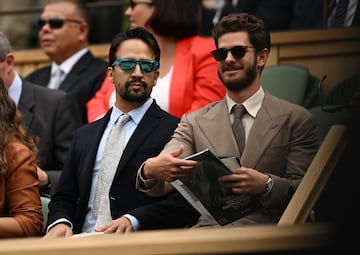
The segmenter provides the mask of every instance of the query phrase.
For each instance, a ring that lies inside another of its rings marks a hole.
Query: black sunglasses
[[[38,20],[38,25],[39,29],[42,29],[43,26],[48,23],[51,29],[58,29],[62,27],[63,27],[64,23],[67,22],[71,22],[81,24],[82,22],[82,21],[71,19],[55,18],[51,18],[47,20],[41,19]]]
[[[150,5],[154,3],[153,2],[152,0],[131,0],[130,3],[130,7],[133,9],[137,4],[141,3],[150,4]]]
[[[226,59],[229,50],[235,59],[239,59],[243,57],[246,53],[247,48],[255,48],[251,46],[235,46],[229,49],[221,48],[216,49],[211,52],[216,61],[222,61]]]
[[[135,69],[137,64],[139,64],[140,68],[143,73],[148,74],[152,73],[159,68],[159,62],[155,60],[137,60],[130,58],[120,58],[122,59],[117,59],[113,62],[112,66],[118,65],[121,70],[125,72],[132,73]]]

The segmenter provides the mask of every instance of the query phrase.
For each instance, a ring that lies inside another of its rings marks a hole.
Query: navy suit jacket
[[[142,229],[152,229],[178,227],[182,227],[195,221],[199,216],[191,206],[176,191],[164,197],[151,197],[136,189],[135,184],[137,170],[146,159],[157,155],[169,140],[178,123],[179,119],[162,110],[154,101],[143,117],[127,144],[125,148],[112,184],[110,190],[110,203],[112,218],[115,219],[127,213],[133,214],[139,221]],[[65,218],[71,221],[74,226],[73,233],[81,232],[88,209],[88,205],[95,160],[100,141],[110,117],[111,109],[105,116],[97,121],[87,124],[76,131],[56,192],[49,205],[48,225],[61,218]]]
[[[60,85],[59,90],[62,90],[71,94],[76,98],[80,108],[83,123],[87,123],[86,103],[94,96],[96,92],[100,87],[106,75],[106,71],[108,66],[107,62],[101,59],[95,58],[89,50],[87,53],[82,56],[79,60],[73,67],[69,73]],[[34,71],[24,78],[31,82],[43,86],[47,86],[50,80],[51,74],[51,67],[50,65]]]
[[[18,108],[22,114],[23,127],[30,133],[37,143],[38,153],[38,162],[40,167],[47,172],[52,188],[46,192],[53,193],[61,173],[67,152],[70,146],[73,136],[74,131],[82,125],[80,111],[74,97],[62,91],[54,90],[39,86],[22,79],[22,90],[18,106]]]
[[[355,12],[354,17],[352,23],[351,27],[352,26],[360,26],[360,3],[358,2]]]
[[[232,1],[226,1],[227,3],[224,7],[222,13],[222,17],[227,15],[233,12],[246,12],[254,15],[264,21],[268,29],[272,31],[287,30],[291,21],[292,17],[293,5],[294,0],[285,0],[287,1],[279,0],[242,0],[238,1],[236,7],[232,6]]]

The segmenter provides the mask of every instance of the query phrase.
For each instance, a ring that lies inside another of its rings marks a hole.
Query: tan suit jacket
[[[33,152],[29,150],[26,146],[14,138],[8,144],[6,148],[8,167],[5,173],[0,173],[0,217],[13,217],[18,223],[23,231],[22,235],[15,234],[13,229],[11,229],[10,224],[3,228],[0,225],[0,237],[4,237],[37,236],[41,235],[44,228],[43,223],[43,214],[42,214],[36,166],[36,157]]]
[[[240,163],[245,167],[253,168],[271,175],[273,179],[273,186],[271,194],[265,202],[263,209],[242,219],[234,224],[244,224],[277,222],[293,193],[304,175],[318,148],[317,132],[318,128],[315,117],[304,108],[273,96],[266,92],[263,102],[248,137]],[[232,131],[226,99],[220,101],[210,104],[195,112],[184,115],[170,142],[165,147],[162,153],[175,151],[182,143],[185,149],[182,156],[186,156],[210,147],[219,157],[232,156],[241,157]],[[145,191],[150,195],[157,196],[167,192],[172,188],[169,183],[158,181],[152,189]],[[138,188],[140,183],[139,171],[137,181]]]

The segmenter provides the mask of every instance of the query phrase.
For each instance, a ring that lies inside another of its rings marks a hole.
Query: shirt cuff
[[[138,220],[133,216],[129,214],[125,214],[124,217],[126,217],[131,223],[134,230],[135,231],[139,230],[140,228],[140,224]]]
[[[51,228],[58,224],[62,223],[68,225],[72,230],[73,228],[73,224],[68,220],[64,218],[60,218],[49,225],[46,230],[46,233],[48,233]]]

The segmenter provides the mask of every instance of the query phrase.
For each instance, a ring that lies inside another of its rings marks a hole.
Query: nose
[[[129,17],[131,15],[132,9],[130,6],[128,7],[127,7],[126,11],[124,13],[125,16]]]
[[[228,52],[227,50],[225,61],[236,61],[236,60],[232,54],[230,50]]]
[[[143,74],[140,67],[139,63],[137,63],[133,72],[132,71],[132,76],[143,76]]]

